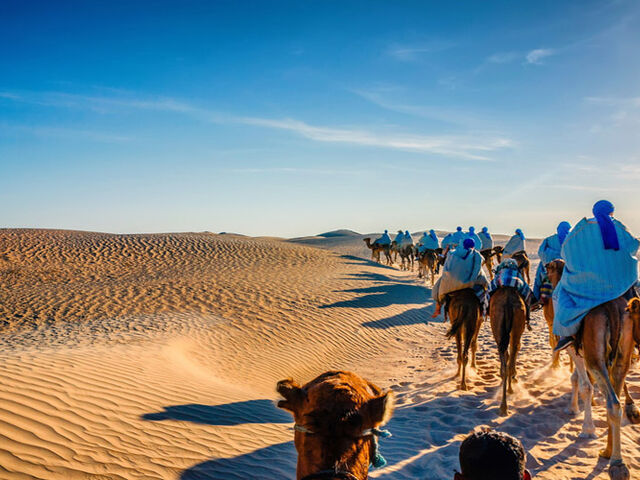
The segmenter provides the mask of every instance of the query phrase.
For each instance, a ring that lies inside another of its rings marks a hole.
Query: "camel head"
[[[393,412],[394,396],[392,391],[383,392],[379,387],[350,372],[330,371],[319,376],[302,387],[291,379],[281,380],[277,385],[277,390],[284,399],[278,402],[278,407],[287,410],[293,415],[295,423],[295,433],[294,442],[298,454],[297,471],[297,479],[320,472],[331,471],[347,472],[359,479],[367,479],[369,465],[376,462],[378,455],[377,436],[385,433],[377,429],[389,420]]]
[[[633,322],[633,334],[635,343],[640,345],[640,298],[632,298],[628,303],[627,310]]]
[[[363,240],[366,244],[368,248],[372,249],[373,247],[371,243],[371,239],[368,237],[366,238],[363,239]]]
[[[546,272],[550,282],[555,289],[560,280],[563,274],[565,263],[562,259],[556,259],[545,265]]]
[[[504,249],[502,246],[495,246],[493,249],[494,255],[496,255],[498,264],[499,262],[500,264],[502,260],[502,256]]]

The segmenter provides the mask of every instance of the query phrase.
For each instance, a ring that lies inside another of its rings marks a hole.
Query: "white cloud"
[[[509,63],[519,58],[521,54],[514,52],[497,52],[488,57],[486,60],[489,63],[500,64]]]
[[[543,59],[552,55],[556,53],[554,49],[535,49],[527,53],[526,57],[526,63],[529,64],[540,65],[543,63]]]
[[[389,47],[386,52],[389,55],[399,61],[408,62],[417,60],[421,56],[425,54],[440,52],[451,48],[456,45],[452,42],[440,41],[433,41],[431,42],[413,45],[404,45],[394,44]]]
[[[373,147],[428,154],[432,154],[468,160],[492,160],[486,154],[513,146],[513,142],[509,139],[499,136],[489,137],[485,135],[424,135],[401,133],[381,133],[359,127],[341,127],[312,125],[296,119],[278,119],[255,117],[240,117],[210,110],[168,98],[96,97],[53,92],[47,94],[19,95],[17,101],[64,108],[82,108],[89,109],[102,113],[113,113],[124,109],[161,111],[186,115],[208,123],[246,125],[288,131],[317,142],[336,143]]]

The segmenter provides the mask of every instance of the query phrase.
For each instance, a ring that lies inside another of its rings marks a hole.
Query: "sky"
[[[640,177],[640,5],[635,1],[375,1],[59,1],[4,0],[0,10],[0,227],[62,228],[110,232],[229,231],[252,235],[301,236],[342,228],[366,232],[488,226],[492,232],[508,233],[519,227],[530,237],[552,234],[560,220],[575,222],[589,215],[594,202],[604,197],[616,204],[616,214],[636,235],[640,234],[640,211],[637,199]]]

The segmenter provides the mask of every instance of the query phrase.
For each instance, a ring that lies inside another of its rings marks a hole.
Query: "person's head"
[[[469,231],[472,235],[475,231],[475,228],[472,226],[469,227]]]
[[[459,455],[460,466],[462,471],[454,475],[454,480],[531,480],[531,475],[525,468],[526,454],[520,441],[508,434],[491,430],[482,430],[470,434],[461,444]]]
[[[595,217],[607,215],[612,217],[615,209],[612,203],[606,200],[600,200],[594,204],[593,209],[593,213]]]
[[[488,227],[484,226],[482,229],[483,234],[484,233],[488,233]]]
[[[388,230],[386,228],[384,231],[385,234],[388,234]]]
[[[432,228],[429,232],[429,233],[431,236],[435,235],[435,232]]]
[[[524,235],[521,229],[519,228],[515,230],[516,235],[517,235],[524,239]]]
[[[458,226],[456,230],[459,232],[463,231],[462,230],[462,227],[460,226]]]
[[[399,234],[403,234],[402,230],[398,230],[397,233]]]
[[[408,230],[406,230],[405,233],[406,236],[409,236],[410,234]]]
[[[565,238],[566,238],[571,229],[571,225],[566,221],[564,221],[557,225],[557,234],[560,240],[560,243],[563,243]]]
[[[463,241],[463,245],[464,249],[468,250],[475,247],[475,242],[473,239],[469,238],[468,238]]]

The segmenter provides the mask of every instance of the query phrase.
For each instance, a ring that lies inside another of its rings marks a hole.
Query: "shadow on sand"
[[[430,299],[430,290],[418,285],[405,283],[394,283],[396,282],[364,288],[358,288],[342,290],[344,292],[364,294],[356,298],[349,300],[340,301],[330,304],[320,306],[319,308],[372,308],[385,307],[393,305],[418,304],[426,304]]]
[[[218,405],[186,404],[165,407],[162,412],[143,414],[142,419],[150,421],[163,421],[167,420],[186,421],[200,424],[222,426],[229,426],[245,424],[290,423],[292,417],[283,411],[276,408],[272,401],[265,399],[261,399]]]
[[[292,441],[283,443],[271,445],[236,457],[229,458],[213,459],[194,465],[183,472],[180,477],[181,480],[222,480],[271,479],[294,479],[296,470],[296,452]]]

